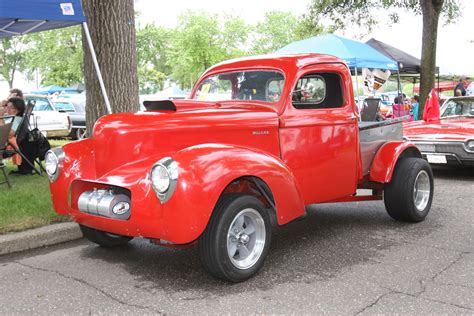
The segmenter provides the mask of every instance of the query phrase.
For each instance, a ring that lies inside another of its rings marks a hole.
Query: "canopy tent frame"
[[[0,4],[0,23],[5,23],[2,27],[0,24],[0,39],[15,36],[19,36],[34,32],[71,26],[81,24],[85,35],[87,43],[92,59],[108,114],[112,114],[112,110],[107,92],[105,86],[93,43],[90,35],[90,31],[81,5],[80,0],[58,0],[43,0],[25,1],[20,3],[16,0],[3,0]],[[42,18],[38,16],[44,14]]]
[[[355,96],[359,99],[359,94],[358,75],[359,69],[366,68],[373,68],[394,71],[399,71],[399,66],[395,61],[376,50],[369,45],[358,41],[352,40],[332,34],[317,36],[291,43],[274,52],[277,54],[302,53],[319,53],[333,55],[345,61],[349,69],[354,71],[356,91]]]

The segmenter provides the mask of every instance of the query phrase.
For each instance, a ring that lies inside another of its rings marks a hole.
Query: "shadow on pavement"
[[[364,262],[372,262],[376,263],[381,251],[397,244],[401,237],[411,240],[430,233],[438,227],[437,221],[429,218],[420,224],[407,224],[394,221],[385,212],[383,202],[370,202],[366,203],[318,205],[310,208],[306,219],[293,222],[276,230],[273,235],[272,245],[264,266],[254,278],[239,284],[228,284],[211,277],[201,268],[197,248],[178,250],[155,246],[142,239],[135,240],[125,247],[113,249],[104,249],[91,244],[82,251],[82,257],[122,265],[137,281],[136,287],[151,293],[164,290],[168,293],[183,296],[188,300],[199,299],[212,295],[226,295],[230,293],[239,293],[256,289],[267,290],[278,284],[292,282],[310,283],[316,280],[324,280],[334,277],[339,270]]]
[[[433,173],[435,178],[445,179],[450,180],[465,180],[467,181],[474,180],[474,167],[458,167],[438,166],[432,166]]]

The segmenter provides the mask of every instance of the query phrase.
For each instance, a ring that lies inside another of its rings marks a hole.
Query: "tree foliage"
[[[36,33],[29,35],[30,40],[32,44],[25,53],[27,73],[31,76],[34,71],[38,70],[41,74],[41,85],[45,86],[50,85],[70,86],[83,82],[83,53],[81,41],[81,30],[79,26]]]
[[[8,83],[10,88],[12,88],[13,82],[16,72],[24,69],[25,65],[25,59],[24,54],[29,46],[29,42],[28,37],[22,37],[4,38],[0,40],[0,76]]]
[[[145,94],[150,94],[162,90],[168,73],[170,72],[170,68],[167,63],[168,54],[170,48],[171,30],[153,25],[146,25],[145,27],[138,30],[136,37],[138,77],[140,93]]]
[[[249,55],[269,53],[280,48],[293,41],[313,36],[329,30],[310,20],[302,18],[290,13],[274,11],[267,13],[262,21],[254,25],[247,24],[243,19],[231,15],[219,16],[201,12],[186,12],[179,17],[177,27],[167,28],[151,24],[138,29],[136,33],[136,55],[140,94],[151,94],[163,89],[167,82],[174,81],[184,88],[190,88],[202,73],[212,65],[227,59]],[[81,44],[81,31],[79,26],[31,34],[21,38],[17,37],[7,41],[16,41],[21,44],[16,46],[18,53],[8,47],[9,58],[17,57],[21,59],[16,63],[12,61],[8,62],[13,68],[2,67],[2,73],[11,74],[12,69],[24,71],[31,79],[37,70],[41,75],[41,85],[58,85],[69,86],[84,82],[83,48]],[[2,53],[2,46],[0,46],[0,56]]]
[[[366,28],[370,32],[379,22],[376,16],[377,12],[383,11],[384,15],[388,16],[393,23],[399,23],[401,10],[408,10],[418,15],[422,15],[422,2],[442,3],[442,13],[448,23],[454,20],[459,16],[460,12],[459,0],[313,0],[309,9],[309,13],[306,17],[310,22],[323,20],[327,23],[334,29],[342,29],[349,28],[355,25]]]
[[[379,22],[376,18],[377,10],[383,10],[390,18],[395,23],[399,22],[399,15],[401,10],[407,10],[413,12],[417,15],[422,15],[423,22],[422,43],[420,87],[420,111],[422,111],[426,99],[430,90],[434,85],[435,78],[436,56],[437,34],[439,19],[442,16],[448,23],[456,19],[460,14],[460,0],[312,0],[310,7],[310,12],[306,18],[311,22],[323,20],[332,21],[333,28],[347,28],[355,25],[366,27],[369,31]]]
[[[196,13],[188,12],[179,17],[177,28],[173,31],[172,46],[170,52],[169,65],[171,68],[171,78],[179,83],[183,88],[190,88],[198,78],[203,71],[216,63],[227,59],[247,54],[239,47],[245,40],[249,31],[243,20],[230,17],[226,17],[221,23],[216,15],[208,15],[201,12]]]

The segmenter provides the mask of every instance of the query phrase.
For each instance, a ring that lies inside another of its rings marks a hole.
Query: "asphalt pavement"
[[[435,196],[431,212],[424,222],[416,224],[396,222],[387,215],[382,201],[313,206],[306,219],[294,222],[275,231],[269,255],[262,270],[253,278],[240,284],[230,284],[213,279],[202,270],[196,249],[176,250],[156,246],[143,239],[135,239],[127,246],[114,249],[103,249],[83,239],[46,248],[0,256],[0,314],[66,314],[107,313],[168,314],[172,315],[229,313],[236,314],[379,314],[383,313],[418,314],[474,314],[474,169],[454,170],[435,170]]]

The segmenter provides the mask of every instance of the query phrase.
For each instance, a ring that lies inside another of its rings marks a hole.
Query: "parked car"
[[[242,281],[254,275],[262,265],[269,250],[273,225],[283,225],[304,216],[308,205],[317,203],[383,200],[388,214],[398,221],[421,222],[429,212],[433,195],[433,178],[431,168],[414,145],[403,141],[401,119],[378,122],[359,122],[349,68],[343,61],[333,56],[313,54],[298,55],[253,57],[223,62],[207,70],[198,81],[188,100],[146,101],[144,112],[107,114],[96,122],[92,136],[49,151],[45,158],[54,207],[57,213],[71,216],[78,222],[85,237],[104,247],[123,245],[138,236],[151,239],[155,244],[183,247],[197,245],[204,268],[213,276],[232,282]],[[369,195],[362,195],[359,189],[368,189]]]
[[[72,125],[69,115],[58,111],[47,97],[42,95],[37,95],[27,94],[25,97],[26,102],[32,102],[34,106],[32,114],[33,114],[30,118],[30,127],[37,127],[47,138],[60,137],[66,137],[70,134]]]
[[[81,98],[66,98],[64,99],[60,97],[52,100],[53,104],[58,111],[67,113],[71,119],[72,123],[72,128],[69,136],[76,140],[81,139],[85,136],[86,126],[85,99]]]
[[[445,165],[459,165],[474,166],[474,97],[451,97],[445,101],[440,110],[440,120],[435,122],[428,123],[421,121],[406,123],[404,127],[404,134],[406,139],[414,143],[419,149],[424,157],[430,164]]]

